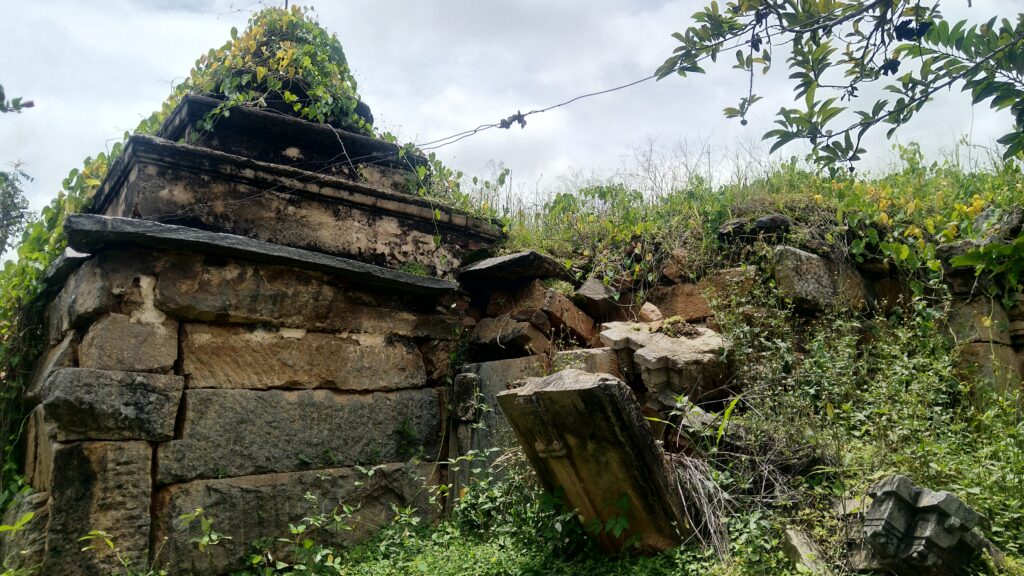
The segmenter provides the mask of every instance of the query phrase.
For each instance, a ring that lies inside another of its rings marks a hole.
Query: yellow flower
[[[890,216],[884,211],[879,214],[878,221],[880,222],[884,225],[888,225],[890,221]]]

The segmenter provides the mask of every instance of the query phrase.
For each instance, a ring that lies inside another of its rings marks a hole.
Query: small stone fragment
[[[641,307],[638,313],[638,317],[639,321],[648,323],[661,321],[663,317],[661,310],[655,305],[650,302],[645,302]]]

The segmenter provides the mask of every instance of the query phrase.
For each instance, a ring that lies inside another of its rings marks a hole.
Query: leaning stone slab
[[[522,252],[485,259],[467,266],[459,272],[459,280],[463,282],[478,283],[499,283],[551,278],[572,282],[572,276],[564,266],[552,257],[531,250]]]
[[[665,318],[677,316],[687,322],[703,320],[715,314],[701,292],[701,288],[698,284],[686,283],[684,284],[677,284],[667,287],[656,287],[649,296],[650,300],[658,307]]]
[[[574,294],[574,299],[591,317],[601,320],[621,319],[624,315],[624,311],[629,307],[619,303],[616,297],[616,292],[599,278],[591,275]]]
[[[454,282],[402,272],[358,261],[232,234],[217,233],[188,227],[128,218],[76,214],[68,217],[64,228],[71,246],[88,251],[96,251],[113,246],[128,244],[166,250],[181,250],[237,258],[265,264],[281,265],[339,275],[361,284],[411,293],[438,294],[450,292],[458,288]]]
[[[656,331],[656,324],[614,322],[605,324],[600,336],[603,343],[616,351],[620,369],[624,375],[638,374],[646,390],[645,406],[656,411],[670,409],[676,405],[675,398],[683,394],[695,403],[724,396],[727,392],[725,385],[731,372],[728,356],[729,345],[720,335],[706,328],[693,326],[691,335],[672,337]]]
[[[296,329],[248,328],[188,323],[184,325],[184,340],[182,344],[182,367],[191,388],[234,388],[257,389],[282,388],[328,388],[351,391],[381,391],[421,387],[425,385],[427,377],[422,356],[413,342],[381,335],[352,333],[319,333]]]
[[[433,465],[388,464],[373,468],[372,475],[351,467],[195,481],[161,488],[155,496],[155,541],[164,543],[160,560],[166,563],[171,574],[189,574],[195,576],[216,576],[244,568],[252,542],[261,539],[274,540],[288,534],[290,524],[298,525],[306,518],[319,513],[343,513],[339,507],[346,504],[357,510],[343,522],[350,529],[326,530],[315,534],[319,543],[332,546],[352,544],[365,539],[393,519],[393,507],[414,506],[417,515],[429,521],[434,515],[424,486],[434,480]],[[213,521],[213,529],[232,538],[201,553],[192,540],[202,535],[197,521],[188,526],[180,517],[193,511],[201,507]],[[272,544],[275,557],[288,558],[285,544]]]
[[[46,550],[41,574],[56,574],[72,576],[103,576],[123,569],[113,551],[100,542],[91,550],[81,550],[86,544],[78,540],[92,530],[103,530],[116,543],[119,553],[134,566],[145,566],[148,560],[150,522],[152,450],[148,442],[82,442],[56,445],[53,455],[50,512],[46,541]]]
[[[123,314],[113,313],[104,316],[92,324],[84,336],[78,350],[79,365],[85,368],[139,372],[150,372],[165,373],[172,369],[178,355],[178,322],[169,319],[162,313],[155,313],[155,317],[131,316]]]
[[[53,423],[53,440],[61,442],[76,440],[145,440],[159,442],[170,440],[173,436],[176,416],[185,381],[181,376],[76,368],[65,368],[53,372],[43,385],[41,392],[41,406],[47,419]]]
[[[552,491],[563,490],[568,503],[578,511],[585,526],[607,527],[610,520],[625,519],[625,530],[618,536],[604,529],[593,530],[592,534],[604,551],[616,553],[625,550],[629,541],[644,551],[658,551],[676,546],[692,530],[687,524],[683,501],[674,484],[666,459],[628,386],[618,379],[606,374],[590,374],[570,369],[542,378],[531,378],[521,387],[499,394],[498,399],[532,465],[546,489]]]
[[[185,392],[180,437],[157,447],[157,483],[161,485],[199,479],[297,471],[336,466],[368,465],[405,460],[413,456],[436,459],[440,451],[442,395],[438,388],[354,395],[327,390],[273,390],[191,389]]]
[[[392,268],[412,261],[442,275],[456,269],[467,254],[488,247],[502,237],[500,230],[489,223],[434,204],[416,196],[385,191],[353,181],[146,136],[132,136],[96,194],[92,211],[109,216],[126,217],[137,215],[143,220],[171,222],[192,228],[241,235],[261,241],[350,258]]]

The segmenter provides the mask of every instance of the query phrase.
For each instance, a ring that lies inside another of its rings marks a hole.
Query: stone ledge
[[[360,284],[412,293],[437,294],[452,292],[458,288],[458,284],[452,281],[414,275],[353,260],[302,249],[279,245],[236,235],[205,231],[192,228],[136,219],[91,215],[77,214],[68,216],[64,228],[70,247],[88,252],[96,252],[110,247],[129,244],[165,250],[179,250],[238,258],[262,263],[288,266],[344,276]]]

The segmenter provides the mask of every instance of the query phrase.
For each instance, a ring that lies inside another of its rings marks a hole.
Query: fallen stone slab
[[[554,278],[570,282],[574,279],[566,267],[553,258],[530,250],[517,253],[484,259],[464,267],[458,275],[460,281],[475,283],[485,282],[490,283],[503,283],[538,279]]]
[[[80,442],[56,445],[53,452],[52,477],[50,483],[50,509],[44,557],[40,573],[74,576],[105,576],[123,569],[117,554],[134,566],[146,566],[149,559],[150,512],[152,485],[152,449],[147,442]],[[91,530],[102,530],[117,544],[117,552],[108,548],[102,541],[83,542],[79,539]]]
[[[993,558],[1002,556],[977,528],[984,518],[948,491],[936,492],[916,486],[905,476],[895,475],[884,478],[872,486],[868,493],[872,500],[864,519],[864,538],[881,566],[900,576],[952,576],[965,573],[968,564],[979,554],[985,552],[992,554]]]
[[[604,344],[616,351],[620,369],[625,377],[635,373],[642,382],[646,392],[645,406],[658,412],[676,406],[675,397],[685,394],[693,403],[724,397],[728,392],[726,383],[731,373],[731,365],[728,354],[729,345],[722,336],[706,328],[693,326],[689,335],[674,337],[657,332],[657,324],[614,322],[604,324],[600,337]]]
[[[236,258],[264,264],[281,265],[342,276],[359,284],[411,293],[440,294],[454,291],[458,285],[451,281],[411,274],[358,261],[242,236],[209,231],[182,226],[129,218],[82,214],[73,214],[68,217],[64,225],[69,245],[80,250],[94,252],[114,246],[131,245],[166,250],[177,250]]]
[[[434,467],[430,465],[385,464],[371,468],[372,474],[350,467],[196,481],[168,486],[158,490],[154,498],[154,541],[162,544],[160,560],[167,565],[170,574],[189,574],[195,576],[217,576],[246,568],[253,541],[268,539],[275,559],[290,560],[287,544],[275,540],[289,533],[289,525],[298,525],[306,518],[321,513],[345,515],[340,507],[349,506],[355,509],[337,530],[329,528],[316,532],[317,543],[329,546],[345,546],[364,540],[392,520],[395,514],[392,507],[412,507],[416,516],[429,523],[437,513],[427,500],[429,493],[424,486],[436,481]],[[188,524],[180,518],[198,508],[203,509],[216,531],[232,538],[200,552],[193,541],[202,535],[198,520]]]
[[[470,339],[470,343],[478,352],[480,356],[497,359],[541,354],[548,355],[553,351],[553,346],[546,336],[542,333],[531,323],[514,320],[510,315],[504,315],[496,318],[485,318],[476,325]]]
[[[300,329],[253,328],[185,323],[182,347],[182,372],[189,378],[189,388],[223,388],[260,390],[274,388],[328,388],[349,391],[382,391],[421,387],[426,384],[427,377],[423,359],[413,342],[377,334],[308,332]]]
[[[635,547],[646,552],[665,550],[678,545],[691,530],[686,521],[684,506],[666,459],[628,385],[607,374],[589,374],[571,368],[543,378],[528,378],[523,386],[498,394],[498,400],[531,464],[545,488],[551,492],[562,491],[568,504],[577,510],[583,523],[604,551],[616,553]]]
[[[185,391],[180,437],[157,446],[157,483],[161,485],[198,479],[216,478],[403,461],[415,456],[436,460],[440,452],[442,429],[442,395],[440,389],[425,389],[355,395],[326,390],[189,389]]]
[[[116,313],[107,314],[92,324],[83,337],[78,350],[79,365],[85,368],[139,372],[150,372],[165,373],[172,369],[178,356],[178,322],[169,319],[162,313],[157,312],[149,318],[139,314],[135,317]]]
[[[121,218],[137,216],[143,220],[170,222],[199,230],[241,235],[260,241],[349,258],[395,268],[407,263],[419,264],[439,276],[456,270],[466,255],[487,248],[503,237],[499,227],[410,194],[389,192],[349,180],[142,135],[132,136],[95,194],[92,212]]]
[[[173,437],[176,415],[184,387],[184,379],[179,376],[79,368],[63,368],[52,373],[40,389],[41,406],[37,407],[53,425],[52,440],[62,442],[77,440],[144,440],[158,442],[169,440]]]
[[[492,293],[487,310],[487,314],[494,317],[512,313],[514,319],[517,311],[526,311],[539,310],[545,313],[553,329],[566,329],[570,336],[588,344],[595,339],[595,327],[593,319],[577,307],[566,297],[557,291],[548,287],[540,280],[533,280],[521,288],[514,290],[500,289]],[[543,331],[542,327],[532,323]]]

